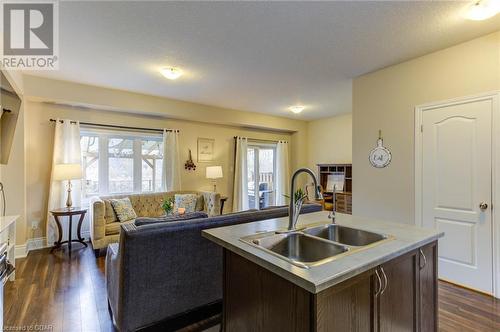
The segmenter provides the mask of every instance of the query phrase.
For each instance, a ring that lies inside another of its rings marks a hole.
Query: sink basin
[[[301,267],[306,267],[323,263],[330,260],[339,255],[348,251],[348,247],[344,246],[312,237],[301,233],[286,233],[284,234],[277,234],[262,236],[253,236],[242,238],[242,240],[276,255],[287,260],[292,263]]]
[[[380,234],[333,224],[329,224],[306,229],[303,232],[310,235],[350,246],[366,246],[383,240],[387,238],[387,236]]]
[[[300,230],[291,232],[283,231],[260,233],[247,236],[240,238],[240,240],[268,253],[285,260],[292,264],[302,268],[308,268],[320,265],[360,251],[370,247],[370,245],[378,245],[381,241],[394,239],[392,236],[372,232],[334,224],[319,224]]]

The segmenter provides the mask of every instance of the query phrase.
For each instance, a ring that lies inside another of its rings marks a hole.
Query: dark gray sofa
[[[223,267],[222,248],[202,237],[201,230],[287,216],[289,207],[279,207],[270,209],[249,211],[187,221],[158,223],[139,226],[132,224],[122,225],[119,244],[109,244],[106,260],[106,282],[108,299],[115,326],[120,331],[132,331],[159,323],[167,319],[222,301],[222,273]],[[305,204],[300,213],[321,211],[321,204]]]

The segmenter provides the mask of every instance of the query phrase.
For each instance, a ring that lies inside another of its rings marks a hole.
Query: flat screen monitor
[[[0,164],[7,164],[10,156],[19,113],[21,103],[21,99],[14,90],[2,71],[0,71]]]

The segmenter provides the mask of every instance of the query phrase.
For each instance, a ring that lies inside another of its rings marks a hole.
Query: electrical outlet
[[[33,219],[32,224],[31,226],[33,230],[37,230],[39,228],[40,220],[34,220]]]

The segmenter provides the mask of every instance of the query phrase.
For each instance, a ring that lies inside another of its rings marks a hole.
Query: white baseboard
[[[33,238],[28,240],[27,243],[27,250],[29,254],[29,251],[36,250],[48,247],[46,238],[44,237],[41,237],[37,238]]]
[[[37,238],[34,238],[30,239],[24,244],[15,246],[15,258],[23,258],[27,256],[30,251],[44,248],[48,247],[45,237],[41,237]]]
[[[29,240],[24,244],[15,246],[15,258],[25,258],[28,254],[30,251],[35,250],[46,248],[52,246],[47,244],[47,240],[46,237],[40,237],[38,238],[27,239]],[[83,238],[88,239],[90,238],[90,231],[84,231],[80,234]]]
[[[22,258],[26,257],[28,252],[26,243],[22,245],[16,245],[15,248],[15,258]]]

